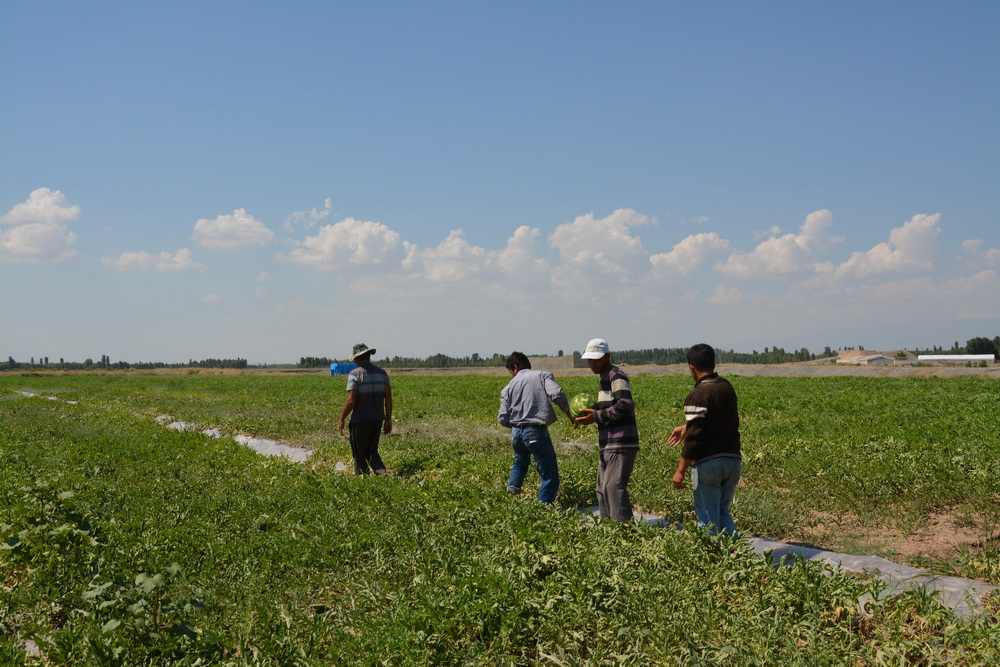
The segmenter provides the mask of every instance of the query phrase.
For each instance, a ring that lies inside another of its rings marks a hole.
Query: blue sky
[[[743,352],[768,347],[911,349],[1000,334],[1000,3],[980,1],[832,2],[141,2],[4,0],[0,13],[0,356],[169,362],[237,356],[254,363],[294,362],[302,356],[344,357],[361,340],[386,355],[579,351],[591,337],[605,337],[614,349],[687,346],[700,341]]]

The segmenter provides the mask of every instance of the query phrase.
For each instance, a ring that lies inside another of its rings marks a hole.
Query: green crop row
[[[805,563],[775,571],[738,543],[719,542],[700,532],[589,523],[575,508],[592,502],[596,432],[556,425],[563,485],[555,508],[503,494],[510,457],[506,431],[494,423],[502,376],[393,376],[397,435],[384,439],[384,457],[395,478],[358,478],[335,471],[333,463],[349,460],[349,446],[334,433],[344,395],[342,377],[101,375],[27,376],[6,374],[0,377],[0,662],[4,664],[656,664],[988,664],[1000,658],[1000,630],[990,609],[970,620],[957,619],[931,596],[915,593],[879,601],[879,584]],[[871,515],[892,523],[948,502],[995,519],[998,391],[989,381],[733,378],[741,399],[746,470],[735,513],[744,532],[793,532],[810,510]],[[633,479],[633,499],[647,509],[685,520],[691,499],[669,485],[678,450],[665,445],[690,381],[642,376],[632,378],[644,448]],[[306,466],[262,457],[230,440],[172,431],[153,421],[162,413],[194,424],[309,446],[316,453]],[[594,389],[595,378],[561,378],[568,394]],[[877,600],[860,612],[856,600],[873,593]]]

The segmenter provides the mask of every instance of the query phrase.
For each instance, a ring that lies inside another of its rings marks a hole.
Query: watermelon
[[[587,408],[592,409],[596,409],[598,404],[596,397],[591,394],[582,393],[574,396],[570,399],[569,403],[571,415],[574,419],[582,416],[582,410]]]

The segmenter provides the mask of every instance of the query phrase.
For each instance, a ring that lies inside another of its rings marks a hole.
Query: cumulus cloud
[[[141,270],[151,270],[165,272],[176,272],[196,270],[202,270],[206,267],[193,260],[191,251],[187,249],[180,249],[173,256],[166,252],[153,255],[143,251],[122,253],[118,258],[101,258],[102,266],[120,271]]]
[[[436,282],[455,282],[471,280],[482,270],[486,252],[483,248],[471,245],[464,239],[462,230],[453,230],[445,240],[436,247],[425,250],[419,255],[426,277],[430,280]]]
[[[540,234],[540,229],[521,225],[508,240],[505,248],[492,255],[491,260],[505,279],[532,283],[537,285],[543,281],[548,283],[549,263],[543,258],[536,257],[534,250],[536,241]]]
[[[68,224],[80,218],[80,206],[68,204],[62,191],[40,188],[30,193],[28,200],[12,207],[8,213],[0,218],[0,223],[10,228],[0,228],[0,260],[28,262],[54,262],[66,260],[76,255],[74,247],[77,237]]]
[[[631,209],[618,209],[605,218],[596,218],[592,213],[578,217],[572,222],[559,225],[549,237],[550,246],[557,249],[563,264],[555,270],[553,278],[558,284],[579,286],[583,281],[609,282],[630,282],[638,277],[636,267],[643,274],[648,267],[648,253],[643,247],[640,238],[631,234],[633,228],[657,223],[654,220]]]
[[[837,266],[833,274],[833,278],[865,278],[882,275],[925,272],[934,269],[937,250],[936,238],[941,231],[938,225],[940,214],[932,215],[916,215],[901,226],[893,228],[890,233],[888,242],[881,243],[867,251],[854,253],[847,261]]]
[[[416,250],[413,245],[403,241],[398,233],[380,223],[348,218],[340,222],[320,227],[316,234],[303,240],[301,246],[288,253],[278,253],[277,258],[326,271],[343,271],[351,268],[378,269],[388,269],[400,267]]]
[[[964,241],[961,245],[961,253],[958,259],[965,264],[967,268],[974,270],[986,267],[995,267],[1000,266],[1000,248],[991,248],[983,249],[984,243],[982,239],[971,239]]]
[[[283,223],[283,231],[290,233],[294,232],[296,228],[310,229],[314,227],[321,221],[328,217],[332,211],[332,200],[329,198],[325,198],[324,207],[321,211],[314,208],[308,211],[295,212],[289,215]]]
[[[265,225],[242,209],[237,209],[230,215],[221,215],[214,219],[200,219],[195,223],[194,232],[191,238],[199,245],[206,248],[227,250],[266,246],[274,243],[275,239],[274,233]]]
[[[733,252],[726,261],[718,265],[719,271],[725,276],[742,280],[801,275],[815,272],[821,268],[818,258],[820,254],[843,239],[829,235],[826,230],[832,223],[832,213],[825,209],[809,213],[798,234],[790,233],[770,238],[762,242],[750,253]]]
[[[689,236],[678,243],[670,252],[657,254],[650,257],[654,272],[658,275],[669,275],[688,276],[699,267],[703,265],[712,258],[730,251],[731,245],[729,241],[722,238],[714,232]]]

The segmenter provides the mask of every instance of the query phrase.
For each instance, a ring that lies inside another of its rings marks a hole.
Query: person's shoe
[[[509,485],[507,488],[507,493],[510,495],[518,495],[522,493],[522,489],[520,487]]]
[[[387,473],[386,469],[382,468],[383,469],[378,469],[373,471],[374,475],[379,476],[385,476],[389,473]]]

